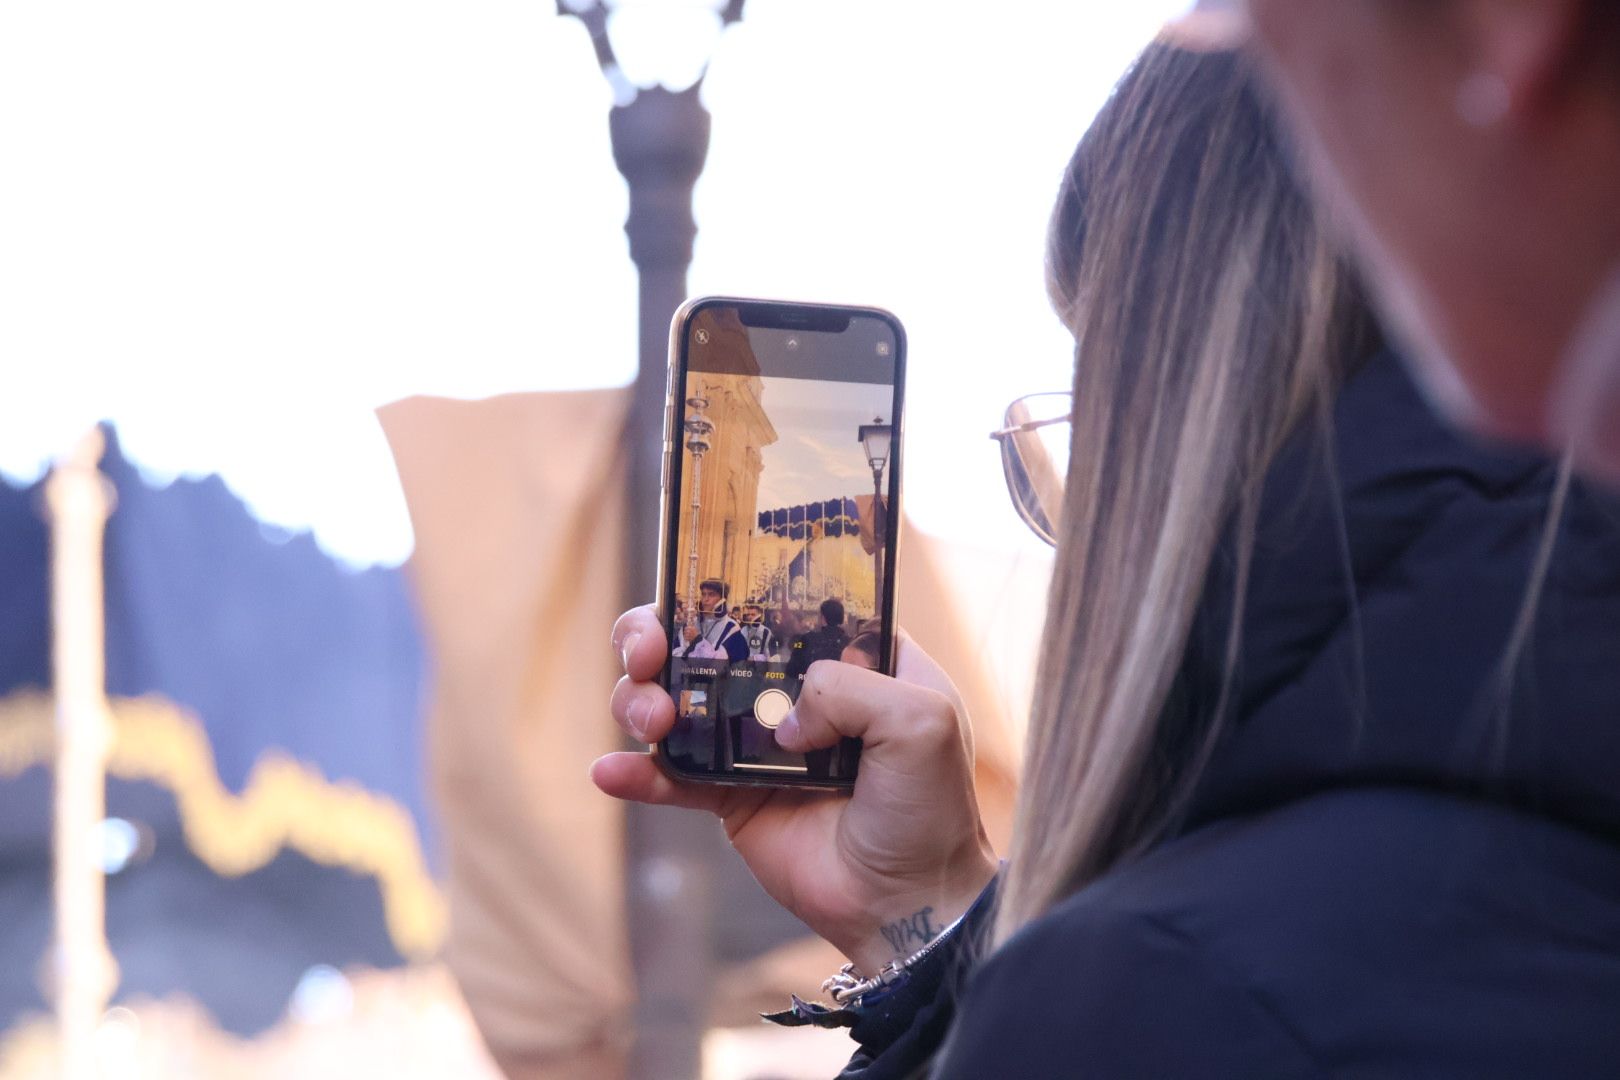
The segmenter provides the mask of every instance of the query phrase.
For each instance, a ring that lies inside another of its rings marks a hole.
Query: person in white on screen
[[[738,624],[726,611],[726,584],[718,579],[707,579],[700,584],[699,621],[687,623],[682,631],[681,639],[672,650],[673,656],[689,659],[723,659],[733,661],[746,659],[749,654],[749,643]]]
[[[758,603],[750,602],[742,607],[741,630],[749,648],[748,659],[757,662],[766,662],[775,659],[776,643],[770,628],[764,623],[763,610]]]

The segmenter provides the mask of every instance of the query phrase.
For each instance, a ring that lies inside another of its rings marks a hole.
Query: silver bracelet
[[[966,912],[951,923],[935,937],[916,952],[907,957],[888,962],[874,977],[861,978],[854,963],[846,963],[839,972],[825,980],[821,987],[821,991],[829,993],[834,1003],[845,1008],[859,1008],[863,996],[875,990],[888,987],[900,979],[908,970],[931,954],[940,944],[953,935],[966,917]]]

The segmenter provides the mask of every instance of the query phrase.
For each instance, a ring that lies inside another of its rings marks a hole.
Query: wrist
[[[907,958],[925,947],[956,922],[969,910],[995,876],[999,865],[991,855],[975,860],[944,887],[919,891],[893,898],[878,915],[882,921],[855,946],[846,951],[858,971],[867,976],[876,975],[887,963]]]

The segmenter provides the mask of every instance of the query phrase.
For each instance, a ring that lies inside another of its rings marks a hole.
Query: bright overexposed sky
[[[628,198],[611,159],[606,116],[613,99],[580,24],[541,0],[283,0],[271,5],[192,0],[6,0],[0,13],[0,474],[28,479],[95,419],[116,420],[128,451],[155,480],[217,471],[263,520],[288,529],[312,528],[324,548],[355,565],[399,562],[411,546],[404,506],[372,408],[408,394],[481,395],[625,383],[635,366],[635,279],[622,229]],[[1040,261],[1046,214],[1065,160],[1115,78],[1155,29],[1187,0],[1059,0],[1013,5],[926,0],[748,0],[744,20],[715,39],[705,0],[622,0],[612,30],[627,71],[640,78],[688,79],[707,48],[714,50],[703,96],[713,115],[712,149],[695,197],[699,234],[690,291],[881,304],[902,317],[910,339],[908,511],[924,529],[1019,544],[989,432],[1011,397],[1067,383],[1071,344],[1047,308]]]

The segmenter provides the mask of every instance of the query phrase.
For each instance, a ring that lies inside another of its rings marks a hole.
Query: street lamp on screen
[[[691,508],[692,544],[688,572],[686,603],[687,624],[693,626],[701,625],[701,612],[698,607],[699,544],[700,540],[699,521],[701,512],[702,456],[709,451],[715,427],[703,412],[709,405],[708,399],[694,395],[685,402],[691,410],[684,424],[686,435],[686,447],[692,455]]]
[[[882,493],[882,477],[890,456],[894,425],[884,424],[880,418],[874,418],[874,423],[858,427],[858,440],[862,446],[873,476],[874,488],[871,515],[871,527],[874,544],[874,616],[881,614],[883,607],[883,590],[882,577],[885,542],[885,517]]]

